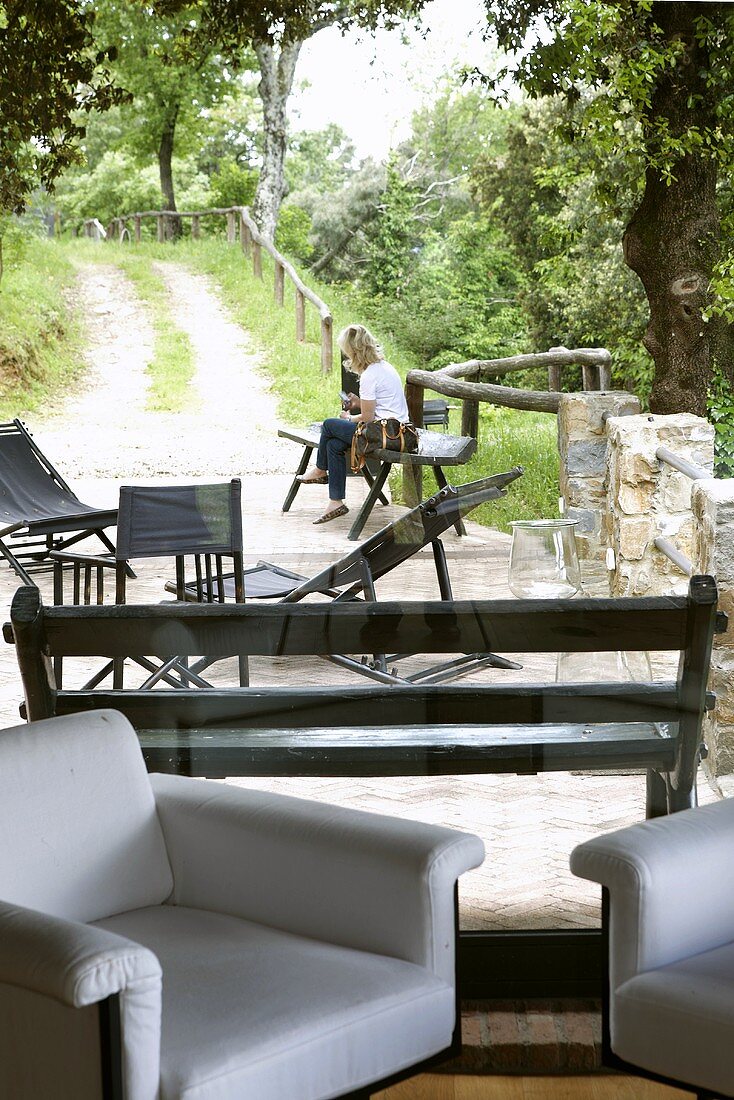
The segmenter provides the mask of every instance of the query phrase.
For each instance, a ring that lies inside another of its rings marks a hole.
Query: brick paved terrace
[[[551,773],[534,776],[499,775],[379,778],[275,779],[233,777],[225,781],[242,786],[266,788],[369,810],[396,814],[471,830],[483,837],[488,855],[482,868],[462,878],[461,923],[466,930],[591,927],[598,924],[599,901],[596,887],[573,878],[567,868],[569,851],[585,838],[640,820],[644,815],[644,775]],[[312,524],[320,503],[320,489],[302,489],[288,515],[279,510],[291,476],[283,474],[260,474],[243,484],[246,566],[265,559],[309,575],[345,552],[348,519],[315,528]],[[451,531],[443,538],[456,597],[511,597],[506,583],[510,536],[469,522],[465,539]],[[306,683],[339,686],[354,680],[349,673],[323,661],[279,659],[253,661],[251,679],[258,684]],[[380,581],[377,594],[387,599],[438,598],[430,550]],[[172,577],[168,562],[155,560],[134,564],[139,579],[130,583],[128,599],[143,603],[165,600],[164,583]],[[4,645],[0,651],[0,709],[3,726],[17,723],[21,691],[13,649]],[[520,656],[522,672],[488,669],[482,676],[528,681],[554,678],[555,656]],[[116,506],[119,480],[89,478],[73,484],[81,499],[103,506]],[[18,580],[4,565],[0,566],[0,595],[4,620]],[[364,532],[365,538],[399,513],[398,506],[377,507]],[[366,492],[361,479],[350,479],[347,498],[354,511]],[[699,799],[704,802],[720,796],[703,774],[699,778]],[[65,665],[65,685],[81,683],[85,669]],[[51,603],[51,574],[39,573],[36,578],[47,602]],[[144,481],[220,480],[220,478],[148,478]],[[225,661],[218,668],[217,677],[234,681]],[[588,577],[588,594],[599,594],[599,579]]]

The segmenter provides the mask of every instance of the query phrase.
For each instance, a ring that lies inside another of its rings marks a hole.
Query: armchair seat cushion
[[[240,1100],[246,1096],[264,1100],[281,1100],[291,1094],[306,1098],[338,1096],[425,1058],[450,1044],[455,1021],[455,989],[422,967],[401,960],[320,942],[220,913],[165,904],[124,913],[96,922],[99,926],[132,939],[153,951],[161,963],[163,978],[161,1058],[161,1100]]]
[[[612,1029],[612,1045],[616,1054],[634,1064],[679,1080],[731,1095],[734,1091],[734,1063],[731,1056],[734,1043],[734,942],[656,969],[639,974],[623,983],[616,991]]]

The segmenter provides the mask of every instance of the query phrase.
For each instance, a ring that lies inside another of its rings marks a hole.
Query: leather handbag
[[[368,423],[359,421],[351,443],[351,468],[354,473],[360,472],[368,455],[378,450],[384,450],[409,453],[416,453],[419,448],[419,439],[417,430],[411,423],[401,423],[398,419],[391,418],[372,421]]]

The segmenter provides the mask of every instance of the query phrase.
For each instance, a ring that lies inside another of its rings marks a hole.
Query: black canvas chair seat
[[[0,424],[0,552],[25,583],[32,584],[28,571],[20,559],[34,565],[45,562],[52,550],[70,546],[93,533],[98,536],[107,549],[114,552],[114,544],[103,534],[103,529],[114,525],[117,520],[117,509],[98,509],[82,502],[38,448],[20,421],[16,419],[11,422]],[[53,538],[57,534],[75,532],[72,538]],[[5,540],[7,535],[13,537],[12,549]]]
[[[503,497],[509,484],[523,474],[522,466],[511,470],[460,486],[446,486],[425,501],[386,526],[322,571],[310,577],[292,573],[271,563],[261,562],[244,572],[245,599],[262,598],[296,603],[312,594],[322,594],[336,600],[376,599],[375,582],[431,544],[441,600],[454,599],[441,535],[480,504]],[[495,654],[473,654],[425,669],[405,678],[388,668],[409,654],[375,655],[367,662],[340,655],[330,655],[329,659],[362,675],[384,682],[444,682],[486,665],[515,669],[522,667]],[[224,575],[219,582],[214,580],[214,599],[234,598],[235,576]],[[199,601],[197,581],[187,581],[183,590],[185,599]],[[206,660],[191,666],[199,674],[206,666]],[[165,589],[176,592],[178,586],[169,581]]]
[[[104,558],[61,551],[52,554],[57,567],[55,579],[55,603],[65,603],[64,571],[73,571],[73,603],[104,603],[104,572],[113,569],[115,576],[115,603],[127,603],[127,580],[130,574],[130,559],[168,557],[175,559],[176,584],[171,587],[178,599],[212,603],[226,599],[224,577],[229,598],[244,602],[241,482],[233,478],[229,483],[150,486],[121,486],[118,521],[118,543],[114,554]],[[149,675],[141,686],[147,688],[163,685],[174,688],[211,686],[181,657],[159,654],[135,660]],[[116,659],[108,662],[85,686],[96,686],[112,671],[114,689],[123,687],[123,661]],[[247,659],[239,657],[239,684],[246,687],[248,680]],[[192,558],[195,578],[184,593],[186,561]],[[62,669],[56,666],[57,683],[61,681]],[[225,558],[230,560],[226,575],[223,562]]]

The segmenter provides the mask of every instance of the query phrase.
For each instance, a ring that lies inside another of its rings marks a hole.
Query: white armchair
[[[577,876],[601,883],[605,891],[603,917],[609,948],[604,1060],[611,1066],[620,1061],[672,1082],[698,1089],[698,1096],[734,1097],[734,798],[721,802],[654,819],[581,844],[571,854],[571,869]]]
[[[452,830],[178,776],[147,775],[134,731],[125,718],[110,710],[40,721],[0,732],[0,1094],[18,1100],[296,1100],[365,1095],[389,1078],[450,1048],[457,1023],[455,976],[455,886],[458,875],[482,862],[481,840]]]

